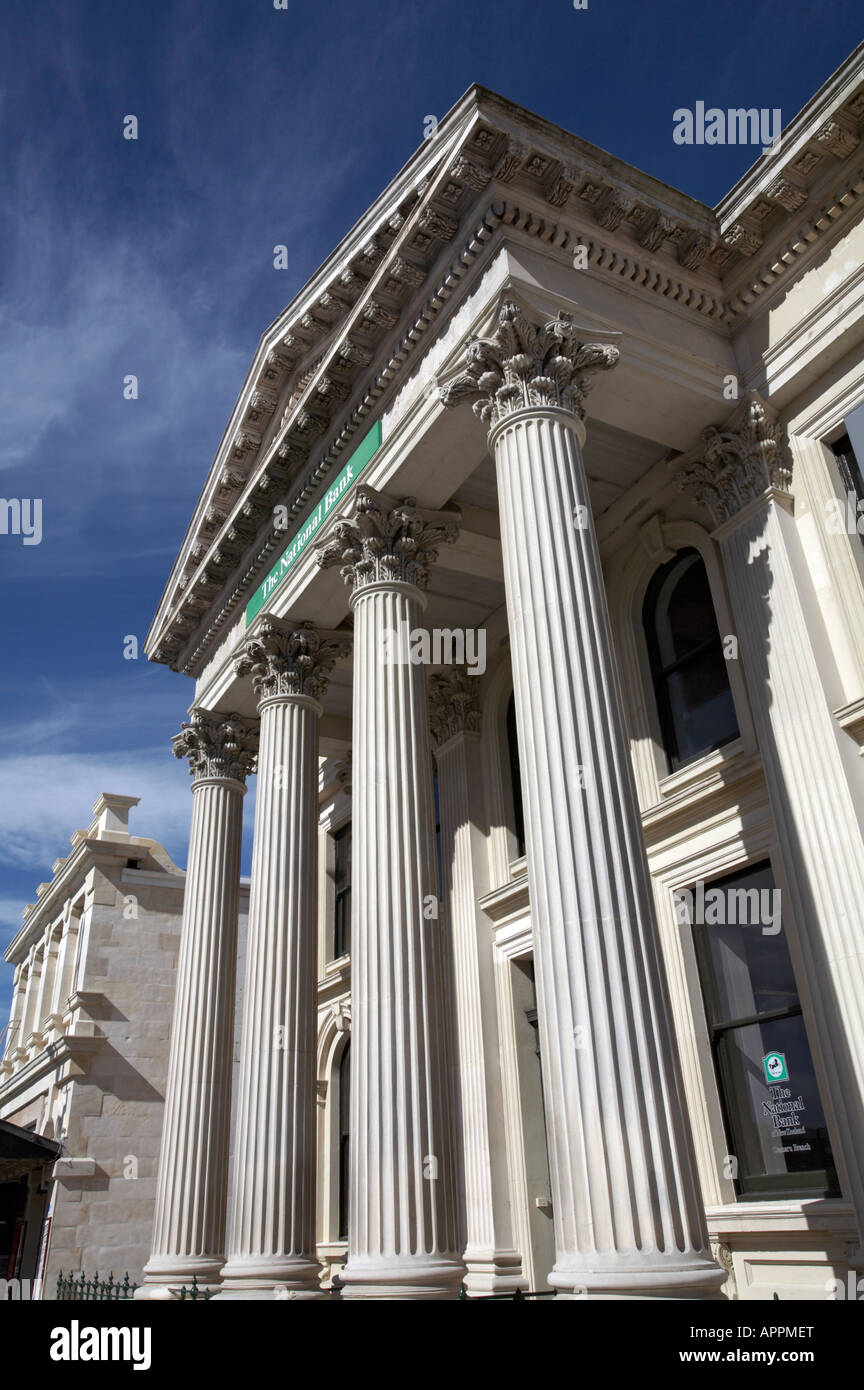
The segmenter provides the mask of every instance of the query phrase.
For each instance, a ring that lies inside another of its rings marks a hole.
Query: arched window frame
[[[643,605],[649,584],[658,569],[682,549],[697,549],[705,564],[720,637],[735,633],[717,548],[705,528],[687,520],[665,522],[656,515],[642,526],[625,561],[610,568],[607,591],[621,683],[622,703],[629,736],[639,804],[643,811],[686,788],[713,777],[719,767],[736,758],[755,754],[756,748],[741,660],[729,660],[728,671],[740,738],[670,774],[668,767],[655,697],[650,658],[642,621]]]
[[[320,1018],[317,1055],[318,1131],[319,1178],[317,1188],[316,1238],[322,1260],[334,1256],[339,1260],[344,1257],[345,1241],[339,1234],[340,1076],[340,1070],[345,1050],[350,1044],[350,996],[344,996],[332,1003]]]
[[[658,629],[660,624],[661,602],[665,590],[667,602],[671,602],[690,573],[700,573],[707,579],[707,573],[701,553],[691,546],[675,551],[671,559],[657,567],[646,589],[642,615],[643,634],[648,649],[656,711],[660,725],[662,742],[670,773],[677,772],[740,738],[728,671],[729,660],[724,660],[724,637],[720,631],[709,583],[709,598],[715,630],[700,634],[701,640],[682,654],[676,650],[670,659],[664,656]],[[671,692],[671,678],[707,657],[718,658],[735,719],[735,730],[715,727],[710,741],[693,753],[682,747],[682,727],[676,719]],[[672,639],[672,628],[667,618],[667,634]]]

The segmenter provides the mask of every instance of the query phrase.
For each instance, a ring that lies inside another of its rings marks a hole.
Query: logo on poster
[[[775,1083],[789,1079],[785,1056],[783,1052],[771,1051],[763,1059],[763,1067],[766,1079],[769,1083]]]

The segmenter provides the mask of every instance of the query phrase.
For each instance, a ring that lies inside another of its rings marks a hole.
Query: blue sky
[[[47,0],[5,0],[0,68],[0,371],[2,496],[43,499],[43,539],[37,546],[0,534],[0,574],[4,603],[0,761],[0,939],[5,947],[35,891],[102,789],[141,796],[131,828],[160,840],[184,864],[189,811],[188,775],[168,749],[192,696],[192,682],[161,667],[123,659],[124,636],[143,637],[260,335],[422,141],[426,116],[441,117],[476,80],[697,197],[714,204],[748,167],[757,153],[738,147],[683,147],[671,139],[675,108],[705,105],[780,107],[785,124],[861,40],[856,5],[835,0],[728,0],[721,5],[594,0],[577,12],[570,0],[350,4],[260,0]],[[10,971],[0,968],[0,1020],[6,1017]],[[273,269],[273,246],[289,245],[289,269]],[[123,377],[139,376],[139,400],[123,400]],[[123,117],[138,116],[139,140],[123,140]]]

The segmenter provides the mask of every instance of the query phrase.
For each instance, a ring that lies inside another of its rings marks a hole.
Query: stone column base
[[[370,1300],[457,1300],[464,1272],[461,1262],[455,1261],[413,1259],[395,1256],[389,1259],[377,1257],[373,1259],[351,1258],[341,1273],[342,1299],[351,1301]]]
[[[269,1259],[265,1257],[232,1258],[222,1269],[220,1290],[216,1296],[218,1300],[229,1301],[253,1299],[287,1298],[321,1299],[330,1297],[330,1292],[320,1287],[321,1268],[318,1263],[300,1258],[293,1261],[284,1257]]]
[[[165,1301],[179,1297],[180,1288],[191,1289],[194,1280],[199,1291],[218,1290],[221,1285],[221,1271],[225,1257],[166,1256],[150,1260],[144,1270],[143,1284],[135,1291],[134,1299],[138,1301]]]

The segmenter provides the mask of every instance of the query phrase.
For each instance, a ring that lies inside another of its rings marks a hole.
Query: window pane
[[[346,1239],[348,1234],[349,1196],[350,1109],[350,1042],[348,1042],[343,1052],[339,1068],[339,1160],[338,1183],[338,1239]]]
[[[661,663],[665,667],[701,646],[711,637],[716,627],[716,622],[707,574],[700,556],[695,552],[686,552],[673,562],[658,594],[655,617],[658,647]]]
[[[657,571],[647,591],[643,608],[643,620],[664,747],[671,770],[689,761],[719,747],[739,735],[737,719],[706,569],[700,553],[692,549],[684,549]]]
[[[514,696],[511,695],[507,707],[506,724],[514,815],[514,827],[517,844],[517,858],[525,854],[524,812],[522,799],[521,776]]]
[[[798,1015],[728,1030],[722,1034],[717,1050],[718,1070],[724,1095],[732,1148],[738,1160],[738,1180],[741,1193],[790,1196],[797,1191],[807,1195],[836,1195],[837,1184],[824,1115],[802,1017]],[[773,1085],[766,1078],[764,1060],[774,1053],[781,1055],[788,1078]]]
[[[333,933],[333,955],[336,960],[350,950],[351,885],[351,862],[352,844],[351,821],[333,835],[334,848],[333,853],[334,912]]]
[[[737,1189],[741,1194],[766,1196],[833,1195],[838,1191],[828,1136],[773,875],[770,864],[764,863],[690,890],[688,906],[730,1148],[738,1164]]]
[[[703,923],[696,920],[695,930],[703,935],[711,956],[713,986],[709,992],[709,1022],[714,1027],[781,1009],[798,1009],[799,1001],[792,964],[782,923],[780,893],[776,890],[770,864],[753,867],[730,878],[705,885]],[[699,906],[698,889],[693,904]]]
[[[667,695],[675,742],[673,764],[677,765],[701,753],[717,747],[737,736],[738,726],[724,658],[720,649],[716,647],[693,658],[667,677]]]

